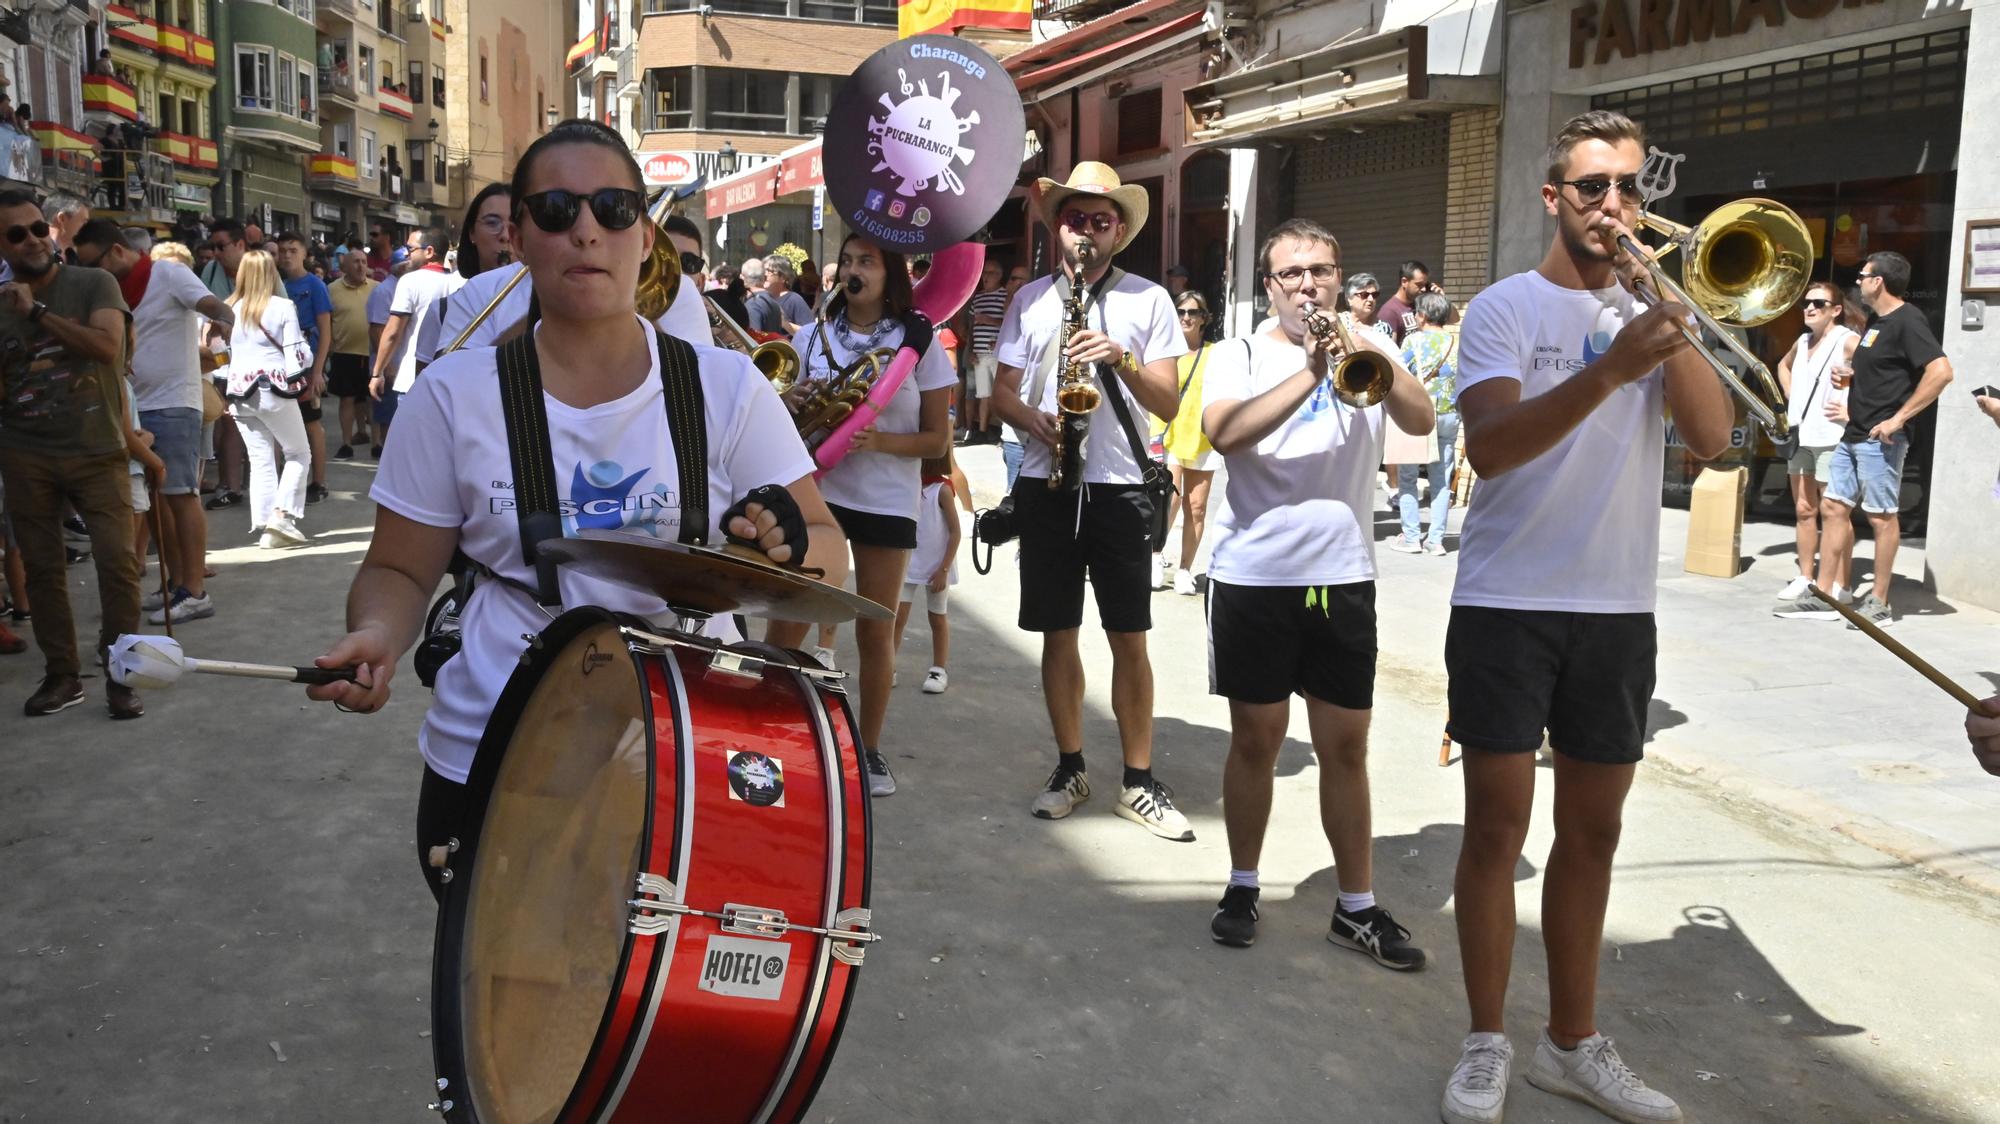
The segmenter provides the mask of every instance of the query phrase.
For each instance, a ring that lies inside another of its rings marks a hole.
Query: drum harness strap
[[[472,559],[469,567],[481,577],[491,577],[531,595],[545,609],[562,604],[554,560],[538,557],[537,543],[564,535],[555,467],[534,333],[530,330],[498,347],[500,395],[515,485],[515,505],[521,533],[523,559],[536,573],[536,588],[530,588]],[[678,471],[681,509],[680,543],[705,545],[708,535],[708,470],[703,388],[693,346],[656,329],[664,403]]]

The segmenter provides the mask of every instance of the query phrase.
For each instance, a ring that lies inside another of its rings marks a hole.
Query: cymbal
[[[893,611],[841,588],[765,561],[760,554],[738,547],[715,548],[671,542],[621,531],[581,530],[573,537],[549,539],[538,544],[538,552],[585,576],[656,594],[677,609],[715,615],[736,613],[776,620],[834,625],[854,619],[893,619]]]

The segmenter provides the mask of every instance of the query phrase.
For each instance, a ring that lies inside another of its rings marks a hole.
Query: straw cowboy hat
[[[1112,254],[1120,252],[1135,239],[1149,218],[1149,198],[1145,189],[1137,185],[1122,185],[1116,170],[1101,162],[1085,161],[1076,165],[1065,184],[1046,177],[1037,180],[1036,186],[1039,197],[1041,218],[1052,230],[1057,228],[1062,207],[1073,196],[1084,194],[1105,198],[1116,206],[1123,216],[1126,228],[1123,236],[1113,247]]]

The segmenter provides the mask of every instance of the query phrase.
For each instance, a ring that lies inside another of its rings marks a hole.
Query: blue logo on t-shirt
[[[633,488],[651,470],[646,467],[626,476],[621,464],[606,459],[586,467],[580,462],[574,467],[569,502],[564,505],[571,532],[589,529],[626,530],[657,534],[661,524],[671,521],[676,502],[672,493],[662,486],[633,496]]]
[[[1612,335],[1608,331],[1598,330],[1587,335],[1583,347],[1583,361],[1586,366],[1598,360],[1608,351],[1612,341]]]

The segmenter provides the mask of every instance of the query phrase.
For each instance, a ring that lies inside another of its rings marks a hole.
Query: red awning
[[[706,191],[707,217],[713,219],[772,203],[780,196],[820,186],[823,182],[821,159],[823,143],[816,140],[786,154],[780,159],[709,185]]]
[[[1198,10],[1155,24],[1137,32],[1023,72],[1014,72],[1016,87],[1025,96],[1040,88],[1126,58],[1135,62],[1150,50],[1202,25],[1205,13]]]

